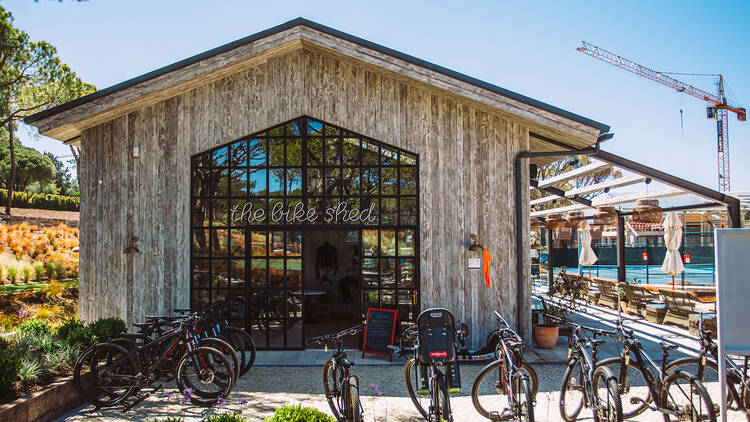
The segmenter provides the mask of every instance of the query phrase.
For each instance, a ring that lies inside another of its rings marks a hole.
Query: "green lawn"
[[[30,291],[36,291],[40,290],[49,285],[48,281],[43,283],[26,283],[14,285],[4,285],[0,286],[0,295],[4,295],[13,294]],[[78,279],[65,281],[62,284],[66,287],[77,287],[78,283]]]

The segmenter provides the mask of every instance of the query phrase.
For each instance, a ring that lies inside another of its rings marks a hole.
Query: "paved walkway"
[[[98,410],[85,406],[60,418],[61,421],[136,421],[173,416],[182,417],[186,422],[199,421],[208,415],[239,411],[253,422],[260,421],[273,414],[274,409],[284,404],[300,404],[317,408],[330,414],[322,386],[322,365],[331,355],[321,350],[287,352],[259,352],[256,366],[240,380],[224,406],[207,409],[179,404],[174,386],[165,386],[166,390],[150,397],[132,411],[124,413],[116,409]],[[358,364],[352,371],[360,377],[362,401],[367,421],[421,421],[406,392],[403,376],[403,360],[396,357],[389,363],[386,357],[369,355],[363,360],[360,352],[350,351],[350,358]],[[560,386],[567,357],[567,339],[562,338],[554,350],[531,349],[525,356],[532,363],[539,376],[540,388],[536,400],[535,415],[537,421],[561,421],[558,407]],[[626,326],[634,330],[651,357],[658,362],[661,356],[660,341],[676,344],[681,348],[670,353],[670,359],[695,354],[698,348],[697,339],[682,328],[652,324],[627,315]],[[472,384],[483,364],[461,364],[462,390],[450,399],[456,422],[482,420],[472,405],[470,394]],[[585,325],[612,328],[617,317],[616,311],[590,306],[585,313],[573,315],[572,319]],[[617,355],[620,349],[612,342],[600,348],[602,358]],[[634,421],[663,421],[662,415],[648,410]],[[714,400],[718,401],[718,383],[708,383],[708,388]],[[729,421],[745,421],[744,415],[729,413]],[[378,389],[385,392],[385,397],[376,396],[369,384],[377,385]],[[593,420],[589,411],[584,409],[579,420]]]

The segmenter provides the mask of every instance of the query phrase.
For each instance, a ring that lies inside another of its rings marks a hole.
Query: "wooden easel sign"
[[[367,324],[364,335],[364,342],[362,350],[362,358],[364,358],[366,353],[390,356],[388,361],[392,361],[392,350],[388,348],[394,341],[397,323],[399,322],[398,311],[391,309],[368,308],[367,313]]]

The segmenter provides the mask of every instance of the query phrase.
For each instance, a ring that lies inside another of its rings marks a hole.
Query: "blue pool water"
[[[638,284],[665,284],[672,281],[672,276],[666,274],[661,271],[661,265],[637,266],[628,265],[626,268],[626,279],[631,282],[634,278]],[[714,266],[711,264],[691,264],[685,266],[684,279],[686,285],[715,285],[715,279]],[[617,279],[617,266],[592,266],[590,271],[593,277],[600,277],[604,278]],[[567,273],[579,273],[579,267],[567,268]],[[683,275],[677,275],[674,280],[678,285],[682,279]],[[589,271],[588,267],[584,267],[580,270],[584,275],[588,275]]]

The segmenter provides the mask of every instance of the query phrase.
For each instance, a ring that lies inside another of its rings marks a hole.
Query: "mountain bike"
[[[697,377],[702,382],[719,382],[718,369],[718,347],[711,338],[711,331],[704,329],[702,313],[699,320],[700,346],[700,352],[698,357],[687,357],[674,360],[667,365],[666,370],[668,374],[677,371],[684,371]],[[750,379],[748,375],[748,357],[745,355],[743,367],[738,366],[731,358],[726,358],[727,377],[727,409],[744,413],[748,421],[750,421]],[[717,416],[720,408],[716,406]]]
[[[637,416],[647,409],[662,413],[664,421],[716,421],[716,412],[711,398],[699,378],[681,370],[667,371],[669,363],[669,351],[677,348],[677,345],[670,345],[660,342],[662,353],[662,360],[660,365],[654,362],[643,350],[641,342],[634,337],[633,331],[623,327],[621,318],[619,318],[616,331],[608,333],[622,339],[623,345],[621,356],[603,360],[598,364],[609,369],[617,376],[617,382],[623,401],[631,405],[623,415],[627,419]]]
[[[594,336],[607,334],[609,332],[572,323],[553,316],[548,315],[545,317],[557,320],[572,328],[568,354],[567,368],[563,377],[559,404],[561,417],[568,422],[576,421],[580,413],[584,407],[591,409],[595,421],[614,421],[621,422],[623,418],[620,393],[617,383],[617,379],[608,367],[597,366],[598,355],[597,348],[606,342],[600,339],[589,339],[582,336],[582,330],[590,331]]]
[[[337,333],[316,337],[309,340],[309,344],[316,343],[322,344],[333,349],[333,355],[325,364],[323,370],[323,381],[326,397],[332,412],[338,422],[359,422],[363,420],[363,408],[360,402],[359,391],[359,380],[357,376],[351,374],[350,370],[354,363],[349,361],[347,354],[344,350],[344,344],[343,337],[357,334],[365,328],[367,324],[362,324]]]
[[[521,422],[534,421],[535,392],[532,385],[537,376],[533,368],[523,361],[524,345],[523,341],[498,312],[494,313],[500,325],[498,329],[498,343],[496,349],[497,360],[489,364],[482,369],[473,384],[471,395],[475,409],[484,417],[494,421],[512,420]],[[504,393],[507,399],[507,407],[500,403],[499,398]]]
[[[235,381],[235,374],[231,364],[221,351],[210,347],[198,346],[198,340],[190,334],[195,318],[187,318],[180,322],[178,327],[144,345],[136,345],[130,350],[115,343],[101,343],[90,347],[79,356],[74,367],[74,383],[79,393],[97,407],[107,407],[119,404],[141,389],[151,387],[153,393],[162,387],[153,385],[165,377],[175,362],[174,372],[178,389],[183,392],[189,390],[191,403],[203,406],[210,406],[220,398],[225,398],[231,391]],[[147,397],[149,393],[140,397],[130,407]]]

